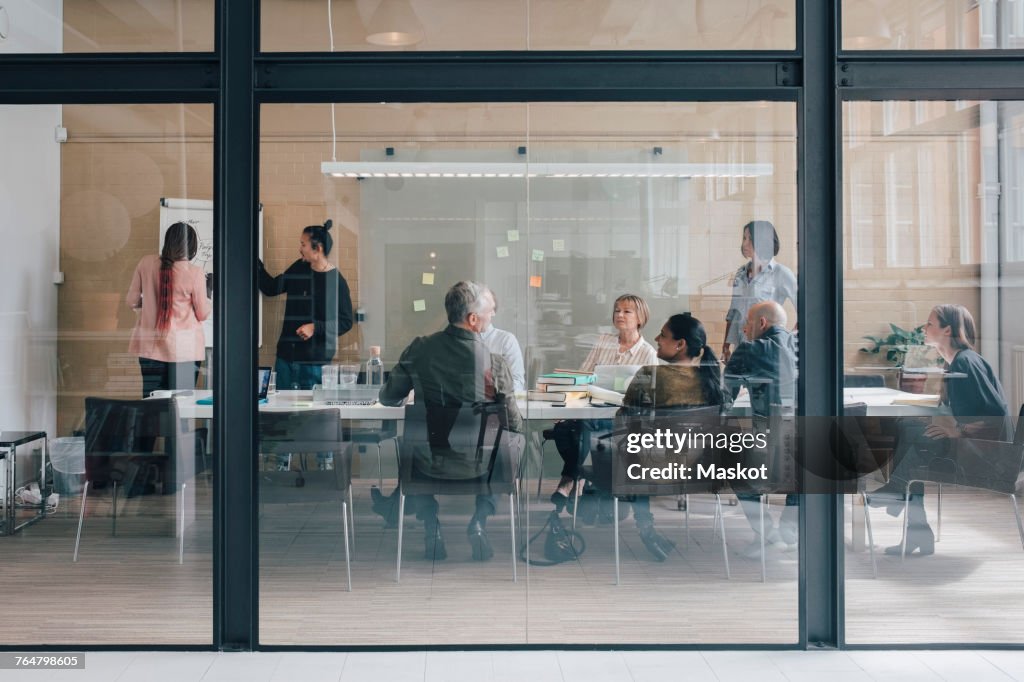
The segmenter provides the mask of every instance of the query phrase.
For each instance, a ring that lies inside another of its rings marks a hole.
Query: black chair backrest
[[[182,432],[174,399],[121,400],[95,397],[86,397],[85,402],[86,423],[85,456],[107,456],[115,454],[151,454],[152,440],[158,437],[164,437],[166,454],[172,454],[172,446],[177,443]]]
[[[885,377],[881,374],[844,374],[844,388],[850,388],[885,387]]]
[[[314,452],[339,452],[343,447],[342,423],[336,409],[259,412],[260,436],[260,452],[267,454]]]
[[[519,436],[507,430],[507,409],[503,399],[497,402],[453,404],[451,400],[445,405],[429,405],[417,394],[416,403],[406,406],[400,450],[402,484],[407,494],[481,494],[507,492],[514,480],[518,451],[511,445]]]

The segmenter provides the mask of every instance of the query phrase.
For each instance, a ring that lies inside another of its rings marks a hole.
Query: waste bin
[[[60,437],[52,440],[50,444],[50,460],[53,471],[54,485],[55,492],[61,495],[77,495],[81,494],[85,476],[85,437]]]

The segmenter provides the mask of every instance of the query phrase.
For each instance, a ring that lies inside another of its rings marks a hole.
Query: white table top
[[[404,407],[389,407],[378,404],[333,406],[313,403],[311,391],[281,391],[258,409],[269,412],[315,409],[337,409],[341,419],[364,420],[399,420],[404,418]],[[893,404],[895,400],[916,400],[933,399],[937,401],[938,396],[913,394],[892,389],[871,387],[867,388],[844,388],[844,400],[846,404],[863,402],[867,404],[869,416],[913,416],[937,414],[940,410],[934,406]],[[613,406],[593,406],[585,401],[570,401],[565,407],[558,407],[546,402],[518,400],[518,406],[524,418],[530,420],[585,419],[612,419],[617,409]],[[213,418],[213,405],[196,404],[197,399],[211,396],[211,391],[198,390],[189,396],[177,397],[179,414],[181,418],[208,419]],[[734,405],[734,414],[749,414],[749,398],[745,395],[738,398]]]

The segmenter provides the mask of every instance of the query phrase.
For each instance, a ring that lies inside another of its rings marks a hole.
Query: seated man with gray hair
[[[479,334],[487,328],[494,313],[494,301],[486,286],[472,281],[461,281],[451,287],[444,298],[449,324],[444,330],[415,339],[404,351],[379,394],[381,404],[394,406],[403,404],[410,391],[415,389],[415,400],[425,406],[430,448],[436,459],[438,451],[446,451],[447,439],[454,425],[451,408],[489,403],[504,402],[507,412],[507,429],[521,434],[523,422],[513,397],[513,380],[507,364],[501,356],[490,352]],[[447,555],[437,515],[438,505],[433,495],[409,496],[409,502],[425,525],[425,555],[427,559],[445,559]],[[482,561],[492,558],[493,550],[486,532],[486,520],[495,510],[493,495],[477,495],[475,512],[466,531],[474,559]],[[435,472],[428,463],[426,474],[450,478],[448,472]]]

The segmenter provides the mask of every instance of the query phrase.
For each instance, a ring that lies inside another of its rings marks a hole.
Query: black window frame
[[[260,53],[259,0],[215,0],[215,51],[204,53],[0,55],[0,104],[206,103],[215,105],[214,199],[216,207],[215,240],[232,247],[216,249],[216,287],[233,295],[215,299],[214,389],[220,393],[214,407],[213,447],[217,453],[213,505],[213,650],[264,650],[319,647],[263,647],[259,642],[257,479],[253,454],[257,447],[254,367],[257,363],[256,284],[252,266],[257,254],[259,115],[263,103],[345,102],[716,101],[771,100],[797,103],[798,238],[799,242],[800,413],[811,417],[841,414],[842,246],[841,108],[844,101],[882,99],[1024,99],[1024,51],[845,51],[840,48],[840,1],[796,0],[797,41],[794,51],[762,51],[290,53]],[[800,509],[799,640],[786,647],[685,645],[668,648],[844,648],[842,496],[804,495]],[[180,649],[196,647],[129,647],[113,644],[90,649]],[[341,650],[402,649],[383,642],[377,647],[327,647]],[[453,647],[527,649],[523,646]],[[17,648],[0,642],[0,650]]]

